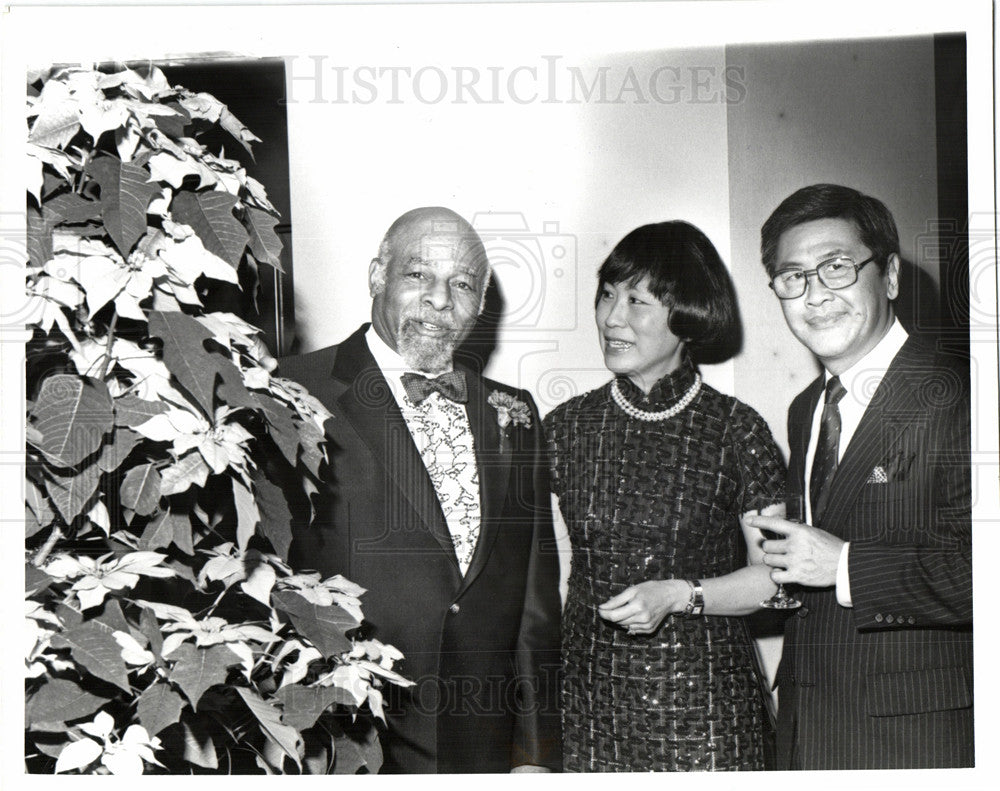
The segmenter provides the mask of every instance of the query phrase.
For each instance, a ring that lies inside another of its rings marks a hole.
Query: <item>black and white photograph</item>
[[[984,0],[936,3],[745,0],[646,2],[6,4],[0,17],[0,375],[2,383],[2,621],[22,649],[2,652],[0,784],[55,784],[59,775],[259,783],[273,775],[415,775],[418,782],[507,784],[500,775],[629,773],[628,783],[696,785],[739,770],[738,787],[989,787],[997,769],[993,559],[1000,553],[994,3]]]

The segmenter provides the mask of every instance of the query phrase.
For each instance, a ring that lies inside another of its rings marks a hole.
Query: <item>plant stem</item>
[[[100,374],[98,378],[103,381],[109,370],[112,359],[112,349],[115,336],[114,335],[118,318],[117,308],[115,309],[109,325],[105,351],[105,357]]]
[[[37,568],[41,567],[57,543],[63,536],[62,529],[58,526],[54,526],[50,534],[43,545],[37,552],[32,560],[32,564]]]

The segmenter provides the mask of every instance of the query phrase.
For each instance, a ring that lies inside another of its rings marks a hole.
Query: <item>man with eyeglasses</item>
[[[779,769],[819,769],[953,767],[973,766],[971,508],[968,364],[950,360],[909,337],[894,315],[893,301],[899,293],[900,261],[898,235],[892,215],[880,201],[843,186],[820,184],[800,189],[782,202],[762,227],[762,259],[790,330],[821,362],[822,374],[791,403],[788,420],[789,452],[788,493],[804,495],[806,524],[773,517],[752,517],[751,524],[782,536],[762,543],[774,582],[798,584],[791,590],[803,604],[786,621],[783,652],[775,683],[779,691],[778,757]]]

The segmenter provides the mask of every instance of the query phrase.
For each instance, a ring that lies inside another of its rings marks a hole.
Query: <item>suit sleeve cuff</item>
[[[844,542],[839,559],[836,577],[836,596],[837,600],[840,605],[848,608],[853,607],[853,602],[851,596],[848,561],[850,542]]]

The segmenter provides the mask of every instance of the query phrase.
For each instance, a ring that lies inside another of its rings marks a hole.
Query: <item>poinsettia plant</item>
[[[208,312],[203,305],[214,282],[238,284],[240,267],[279,266],[280,242],[273,229],[278,217],[263,188],[240,163],[199,143],[202,131],[219,126],[247,149],[257,139],[219,100],[169,83],[157,68],[50,68],[28,76],[28,292],[35,308],[28,351],[26,525],[26,768],[33,772],[376,772],[381,761],[374,721],[382,715],[382,685],[409,683],[392,668],[400,652],[362,636],[361,588],[346,579],[292,571],[286,560],[291,538],[290,498],[309,503],[324,459],[322,405],[295,383],[276,377],[256,328],[231,313]]]

